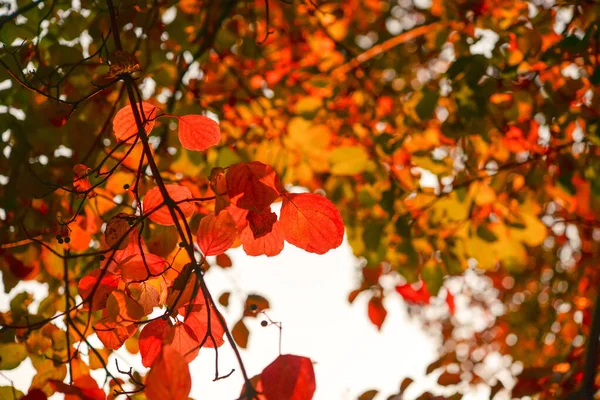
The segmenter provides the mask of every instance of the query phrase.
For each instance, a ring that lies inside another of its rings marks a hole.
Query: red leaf
[[[277,175],[271,167],[259,162],[252,162],[250,163],[240,163],[229,167],[226,178],[228,194],[232,203],[243,209],[259,211],[267,208],[279,197],[280,193],[284,191]]]
[[[257,256],[261,255],[272,256],[278,255],[284,248],[284,233],[278,220],[274,222],[271,232],[257,239],[255,237],[250,227],[244,228],[240,236],[240,240],[242,243],[244,251],[251,256]]]
[[[380,330],[385,319],[387,314],[387,312],[382,303],[382,299],[379,297],[372,297],[368,304],[368,314],[369,318],[374,325]]]
[[[255,239],[262,237],[271,232],[273,225],[277,220],[277,215],[268,208],[259,212],[251,211],[248,213],[247,218]]]
[[[144,367],[151,367],[160,354],[164,341],[171,327],[169,321],[158,319],[148,323],[142,330],[139,337],[139,345],[140,353]]]
[[[344,228],[343,221],[339,212],[329,200],[320,195],[307,193],[299,194],[286,194],[283,201],[280,218],[280,222],[285,236],[285,240],[292,244],[309,252],[323,254],[330,250],[339,246],[343,242]]]
[[[241,233],[248,224],[247,216],[249,212],[248,210],[244,209],[238,207],[233,204],[229,204],[227,208],[227,212],[232,216],[236,223],[238,233]]]
[[[144,212],[147,213],[156,210],[149,215],[149,218],[154,222],[161,225],[174,225],[174,222],[169,211],[169,208],[165,205],[160,205],[165,201],[160,191],[159,187],[154,187],[146,193],[143,203]],[[165,187],[169,196],[177,203],[194,197],[187,187],[175,184],[167,184]],[[177,204],[187,219],[194,214],[195,207],[193,201],[188,201]]]
[[[199,228],[197,232],[197,241],[201,251],[206,256],[210,256],[222,254],[232,246],[237,236],[237,227],[235,221],[227,211],[221,211],[216,217],[213,212],[206,216],[200,221]]]
[[[268,400],[311,400],[316,389],[315,377],[313,367],[311,360],[305,357],[290,355],[280,355],[277,359],[264,369],[261,375],[261,380],[264,394]]]
[[[137,125],[134,117],[133,110],[130,104],[129,104],[118,111],[113,120],[113,128],[115,136],[119,142],[133,143],[135,141],[138,131]],[[142,105],[144,114],[149,121],[145,123],[144,128],[146,133],[149,134],[152,130],[155,124],[155,119],[158,115],[159,109],[155,106],[149,103],[143,102]],[[141,111],[139,104],[137,104],[138,111]]]
[[[119,349],[127,339],[133,335],[137,330],[137,325],[129,325],[125,326],[119,323],[111,321],[107,318],[103,318],[94,325],[94,329],[98,337],[105,347],[114,350]]]
[[[87,198],[92,198],[96,196],[96,193],[91,189],[92,185],[89,179],[89,174],[90,168],[83,164],[78,164],[74,166],[73,170],[75,177],[73,183],[74,189],[79,193],[83,193],[89,191],[87,194]]]
[[[207,307],[203,304],[195,303],[190,307],[188,306],[180,308],[179,313],[185,316],[184,323],[193,330],[199,342],[202,342],[209,328]],[[209,348],[219,347],[225,343],[223,337],[225,332],[217,315],[218,311],[212,306],[210,309],[210,333],[214,339],[214,341],[209,337],[202,346]],[[199,297],[203,295],[200,293]]]
[[[104,391],[98,387],[98,384],[95,379],[88,375],[84,375],[74,380],[73,384],[69,385],[63,382],[55,380],[50,380],[49,382],[52,388],[56,391],[65,394],[65,400],[106,400],[106,395]]]
[[[446,290],[446,302],[447,304],[451,315],[454,315],[455,311],[455,303],[453,294],[447,289]]]
[[[413,285],[408,284],[395,286],[395,289],[407,302],[415,304],[429,304],[431,295],[428,290],[424,281],[420,281],[421,285],[420,285],[419,289],[415,289]]]
[[[46,395],[42,390],[38,389],[33,389],[28,392],[29,393],[20,399],[23,400],[47,400],[47,396]]]
[[[159,357],[148,374],[146,381],[146,387],[145,394],[148,400],[187,400],[191,389],[191,378],[188,366],[183,356],[169,345],[163,347]]]
[[[221,139],[220,129],[218,125],[214,120],[202,115],[186,115],[188,116],[179,117],[179,139],[182,146],[188,150],[201,151],[205,150],[212,146],[217,145]]]

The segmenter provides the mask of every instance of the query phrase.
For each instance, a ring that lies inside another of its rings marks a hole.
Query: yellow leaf
[[[296,103],[295,108],[295,114],[312,114],[316,112],[323,107],[323,103],[321,97],[308,96],[302,98]]]
[[[363,147],[355,146],[346,146],[337,148],[331,152],[329,159],[331,164],[331,172],[335,175],[353,175],[361,173],[367,169],[369,162],[369,155]]]

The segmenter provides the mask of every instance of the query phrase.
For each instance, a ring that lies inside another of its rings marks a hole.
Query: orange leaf
[[[271,167],[259,162],[253,162],[249,163],[241,163],[230,166],[226,177],[228,194],[232,203],[243,209],[259,211],[267,208],[275,201],[284,190],[275,171]]]
[[[307,193],[299,194],[285,194],[280,217],[280,222],[285,236],[285,240],[292,244],[309,252],[323,254],[331,249],[339,247],[343,241],[344,229],[343,221],[339,212],[329,200],[320,195]]]
[[[172,347],[168,345],[163,347],[159,357],[148,374],[146,381],[146,387],[145,394],[148,400],[187,400],[191,389],[191,378],[188,366],[183,356]]]
[[[225,332],[217,315],[218,311],[214,307],[210,306],[210,333],[209,330],[209,326],[208,309],[205,305],[200,303],[198,299],[202,297],[202,294],[199,294],[196,302],[190,306],[183,307],[179,309],[179,313],[185,316],[184,323],[192,329],[196,336],[199,342],[203,341],[208,332],[212,337],[208,337],[202,347],[212,348],[219,347],[225,343],[223,337]]]
[[[73,184],[75,191],[79,193],[83,193],[87,192],[87,198],[92,198],[96,196],[96,193],[92,190],[92,185],[89,179],[89,174],[90,168],[83,164],[78,164],[74,166],[73,170],[75,177]]]
[[[98,279],[101,273],[101,270],[94,270],[86,276],[81,279],[78,284],[78,291],[83,300],[88,301],[87,305],[91,303],[90,310],[95,311],[100,310],[106,307],[106,303],[108,298],[113,291],[117,289],[120,278],[116,275],[106,272],[98,284]]]
[[[121,266],[121,273],[123,277],[132,280],[144,280],[154,276],[158,276],[164,272],[166,268],[166,261],[160,257],[149,253],[144,253],[144,255],[140,254],[137,254],[127,259]]]
[[[197,232],[197,241],[201,251],[206,256],[210,256],[222,254],[232,246],[237,236],[237,226],[232,216],[226,211],[222,211],[216,217],[213,212],[206,216],[200,221],[199,228]]]
[[[124,213],[119,213],[111,218],[107,224],[104,234],[105,240],[108,246],[111,248],[118,244],[117,250],[122,250],[126,248],[129,242],[130,237],[127,235],[130,229],[129,222],[136,216]]]
[[[247,348],[248,341],[249,335],[249,331],[241,318],[234,326],[231,332],[234,339],[240,348]]]
[[[251,256],[257,256],[261,255],[274,256],[279,254],[284,249],[284,234],[279,221],[275,221],[270,232],[263,236],[256,239],[250,227],[248,226],[244,228],[240,236],[240,240],[242,243],[244,251]]]
[[[264,369],[260,375],[264,394],[268,400],[311,400],[316,389],[316,385],[314,371],[311,360],[305,357],[290,355],[280,355],[277,359]]]
[[[163,204],[164,200],[159,187],[154,187],[146,193],[143,203],[144,213],[153,212],[148,216],[152,221],[158,224],[167,226],[170,225],[175,225],[167,206]],[[169,197],[177,203],[181,203],[177,204],[187,219],[193,215],[195,208],[194,203],[190,201],[184,202],[183,201],[194,197],[191,192],[187,187],[175,184],[167,184],[165,187]],[[176,211],[176,215],[180,216]]]
[[[94,330],[100,340],[106,348],[116,350],[120,348],[126,340],[134,334],[137,330],[137,325],[131,325],[125,326],[111,321],[107,318],[103,318],[94,325]]]
[[[201,151],[208,149],[209,147],[219,144],[221,137],[219,125],[214,120],[202,115],[186,115],[188,116],[179,117],[179,139],[182,146],[188,150]]]
[[[379,297],[372,297],[368,304],[368,314],[369,318],[374,325],[380,330],[385,319],[387,314],[387,312],[382,303],[382,299]]]
[[[128,104],[117,112],[113,120],[113,128],[115,136],[119,142],[133,143],[137,135],[138,131],[137,125],[134,117],[133,110],[130,104]],[[152,130],[155,124],[155,119],[158,115],[159,109],[155,106],[149,103],[143,102],[142,105],[145,117],[148,120],[144,126],[145,131],[148,135]],[[137,107],[141,114],[139,103]]]

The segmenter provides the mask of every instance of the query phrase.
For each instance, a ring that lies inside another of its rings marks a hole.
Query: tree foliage
[[[427,370],[458,396],[470,385],[487,384],[493,395],[507,389],[515,396],[590,398],[596,390],[600,305],[595,305],[600,279],[597,266],[600,236],[600,104],[596,90],[600,84],[598,3],[489,0],[378,1],[186,0],[18,1],[0,17],[0,85],[2,146],[0,192],[0,264],[6,294],[22,281],[47,283],[49,293],[36,310],[31,310],[32,294],[25,291],[13,295],[9,311],[0,315],[0,369],[15,369],[28,357],[37,371],[26,399],[38,399],[59,391],[71,399],[145,395],[149,399],[186,399],[192,386],[187,365],[205,347],[233,346],[245,382],[241,398],[311,399],[316,387],[310,358],[282,354],[257,377],[248,377],[237,347],[246,347],[249,332],[243,321],[229,325],[218,309],[229,302],[227,293],[216,301],[203,279],[208,268],[232,266],[225,251],[240,245],[249,256],[276,256],[287,243],[320,255],[340,245],[345,234],[356,256],[362,260],[359,286],[348,295],[351,303],[359,295],[369,299],[365,315],[380,330],[387,317],[384,299],[395,298],[443,337],[438,360]],[[148,374],[108,367],[110,353],[124,346],[140,355]],[[517,384],[512,388],[484,367],[487,354],[508,356]],[[268,299],[255,294],[247,299],[245,318],[268,309]],[[89,369],[105,369],[107,377],[104,387],[89,376]],[[310,193],[290,193],[288,184],[306,187]],[[7,398],[23,396],[10,388],[0,388]],[[270,207],[281,200],[279,217]],[[95,334],[104,347],[89,341]]]

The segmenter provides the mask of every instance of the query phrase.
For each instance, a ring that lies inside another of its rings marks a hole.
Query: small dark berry
[[[100,261],[102,261],[106,258],[105,257],[104,255],[100,255],[99,258]]]
[[[69,238],[71,237],[66,237],[65,239],[64,237],[64,242],[67,243],[69,243],[71,239]]]
[[[59,238],[58,241],[59,244],[63,244],[63,239],[61,238]]]
[[[179,242],[178,246],[181,248],[183,248],[185,246],[184,242]]]
[[[265,320],[263,320],[262,322],[261,320],[261,325],[262,327],[266,327],[268,324],[269,323]]]
[[[126,184],[122,187],[126,190],[128,190],[130,186],[129,184]]]
[[[134,222],[132,221],[128,221],[128,225],[131,226],[133,226]]]
[[[61,240],[62,238],[63,237],[59,234],[57,234],[56,237],[57,240]]]

